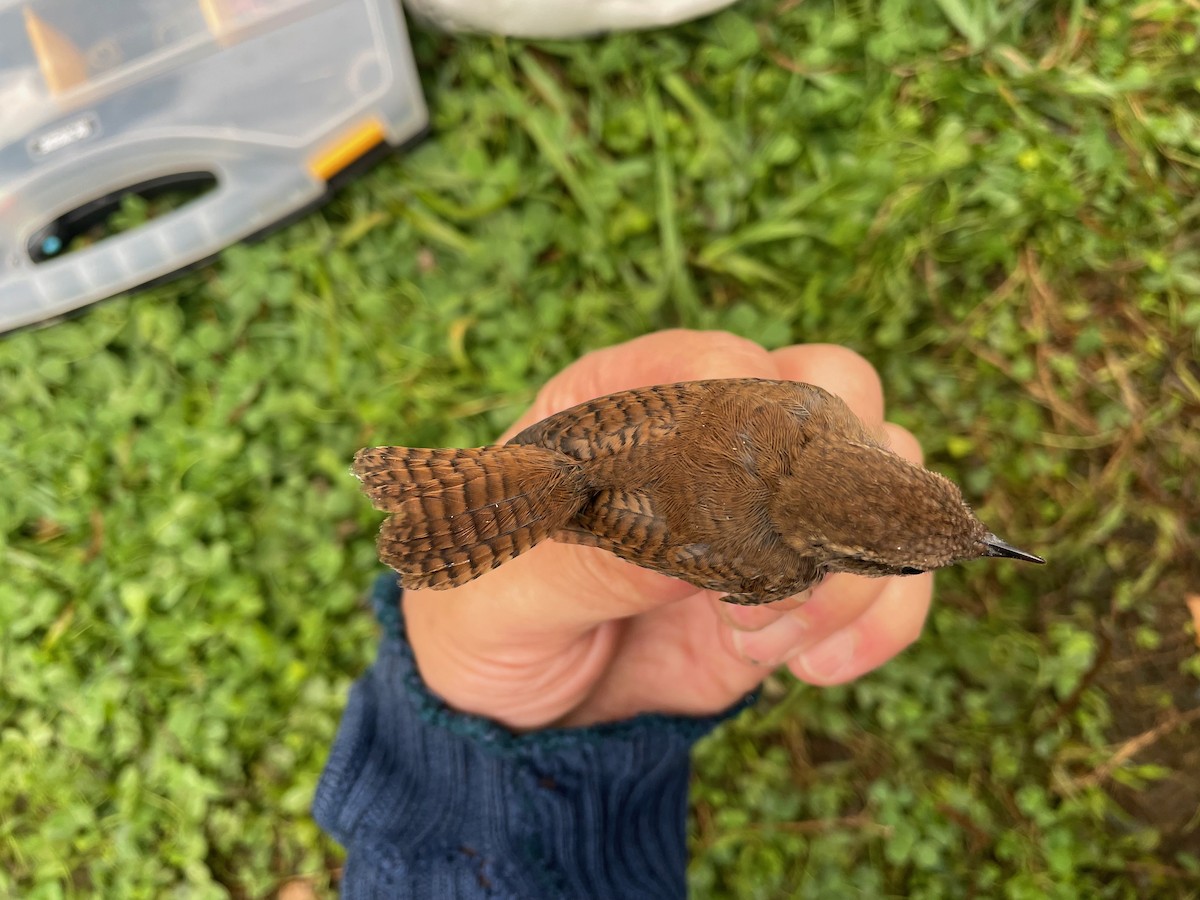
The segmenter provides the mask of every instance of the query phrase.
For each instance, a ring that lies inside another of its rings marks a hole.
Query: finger
[[[883,428],[884,436],[890,449],[903,458],[917,465],[924,465],[923,449],[915,436],[906,429],[893,423],[884,423]]]
[[[789,612],[768,619],[768,613],[761,613],[762,620],[756,629],[738,628],[733,622],[725,643],[739,658],[765,666],[779,665],[828,641],[835,635],[853,625],[879,601],[895,578],[876,579],[835,573],[814,588],[808,601]],[[915,438],[903,428],[889,423],[884,426],[884,433],[895,452],[918,464],[922,461],[921,449]],[[910,586],[908,590],[919,600],[922,589]],[[918,606],[913,608],[919,611],[918,631],[925,614]],[[901,580],[907,582],[927,576],[910,576]]]
[[[873,428],[880,427],[884,418],[884,398],[881,380],[875,369],[864,357],[845,347],[827,344],[807,344],[788,347],[774,351],[771,355],[778,367],[779,378],[814,384],[842,398],[865,424]]]
[[[806,591],[793,597],[757,606],[747,606],[729,603],[722,600],[720,594],[714,593],[709,601],[722,621],[734,630],[747,631],[757,631],[773,623],[786,613],[795,609],[807,602],[811,595],[811,591]]]
[[[594,351],[584,356],[549,380],[539,392],[532,406],[500,439],[505,441],[527,426],[564,409],[607,394],[653,385],[695,380],[740,377],[779,378],[778,367],[771,354],[750,340],[726,332],[674,329],[653,333],[622,344]]]
[[[585,703],[576,709],[566,724],[578,725],[621,718],[630,711],[651,708],[678,714],[701,715],[724,707],[759,684],[766,673],[764,666],[733,653],[730,640],[736,632],[714,618],[710,608],[697,596],[632,619],[620,639],[621,651]],[[885,631],[860,617],[850,640],[850,669],[840,660],[844,680],[868,670],[903,648],[919,630],[919,621],[907,635],[898,629]],[[910,583],[928,580],[929,576],[884,580],[902,587],[901,608],[921,603],[921,587]],[[818,656],[811,669],[798,672],[799,676],[816,684],[837,683],[825,678]],[[663,685],[688,684],[686,692],[670,692],[669,700],[665,699]],[[797,619],[802,607],[779,618],[781,624]],[[885,606],[884,612],[889,628],[896,613]],[[812,634],[801,631],[797,642],[811,641]]]
[[[921,633],[931,600],[933,579],[932,572],[917,576],[886,579],[886,585],[878,598],[858,619],[821,642],[793,656],[787,666],[799,678],[815,685],[836,685],[852,680],[882,665],[913,643]]]
[[[813,590],[811,599],[801,607],[779,617],[776,621],[757,631],[734,631],[731,635],[732,646],[741,658],[760,665],[773,666],[778,665],[822,642],[854,622],[881,596],[885,580],[838,574],[827,578]]]

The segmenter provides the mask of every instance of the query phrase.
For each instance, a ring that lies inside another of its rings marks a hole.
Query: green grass
[[[177,282],[99,305],[82,318],[0,340],[0,896],[259,897],[299,874],[324,891],[340,857],[308,817],[308,804],[351,680],[371,661],[376,633],[361,596],[376,566],[371,535],[377,520],[346,471],[352,451],[372,441],[459,446],[492,439],[529,401],[540,382],[586,350],[671,325],[729,329],[775,347],[794,341],[839,341],[864,353],[883,373],[891,414],[923,440],[931,466],[957,479],[989,525],[1050,559],[1048,567],[970,566],[942,574],[928,631],[911,651],[856,685],[823,691],[772,678],[763,704],[698,748],[691,878],[696,897],[1200,897],[1200,660],[1183,598],[1200,591],[1200,11],[1193,0],[1001,3],[996,0],[749,0],[712,19],[668,31],[581,44],[417,37],[436,136],[356,183],[320,213]]]

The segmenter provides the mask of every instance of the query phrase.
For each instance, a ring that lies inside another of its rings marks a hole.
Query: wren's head
[[[1043,564],[1043,559],[1012,547],[989,532],[966,505],[957,486],[948,479],[909,462],[889,450],[863,441],[818,438],[805,447],[789,481],[785,481],[775,502],[777,524],[789,546],[824,563],[828,572],[846,572],[870,576],[911,575],[981,557],[1009,557]]]

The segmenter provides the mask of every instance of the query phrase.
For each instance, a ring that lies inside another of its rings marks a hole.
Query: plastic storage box
[[[397,0],[0,0],[0,332],[51,318],[205,261],[229,244],[270,228],[324,200],[331,180],[356,161],[415,139],[427,128],[427,114]],[[171,187],[209,190],[145,225],[89,243],[75,239],[107,217],[129,191],[145,194]]]

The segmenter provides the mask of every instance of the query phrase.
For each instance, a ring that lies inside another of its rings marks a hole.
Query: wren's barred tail
[[[403,587],[444,589],[463,584],[531,548],[567,523],[587,499],[580,463],[558,452],[534,446],[498,446],[474,449],[418,449],[399,447],[375,447],[358,451],[352,469],[376,508],[393,514],[383,523],[377,545],[381,560],[399,573]]]

